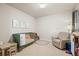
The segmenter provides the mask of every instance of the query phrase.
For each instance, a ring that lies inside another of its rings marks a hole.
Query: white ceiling
[[[72,10],[75,4],[73,3],[47,3],[47,4],[46,8],[40,8],[38,4],[39,3],[9,3],[11,4],[7,4],[14,7],[32,16],[36,18],[49,15],[53,14],[58,13],[69,11],[73,11]]]

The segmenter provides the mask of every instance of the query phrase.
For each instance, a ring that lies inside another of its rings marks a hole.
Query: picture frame
[[[13,19],[12,22],[12,27],[15,28],[26,28],[26,26],[25,22],[24,22],[20,20]]]

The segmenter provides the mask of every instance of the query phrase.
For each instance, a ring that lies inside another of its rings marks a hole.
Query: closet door
[[[79,33],[79,11],[77,11],[76,14],[75,25],[76,32],[77,30]]]
[[[73,32],[78,31],[79,33],[79,11],[77,10],[76,9],[73,13],[72,18],[72,28],[73,26],[72,31]]]

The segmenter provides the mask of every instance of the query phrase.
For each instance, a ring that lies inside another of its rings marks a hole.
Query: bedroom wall
[[[72,19],[72,12],[71,11],[69,12],[60,13],[56,14],[47,16],[41,17],[37,19],[37,31],[39,35],[41,40],[44,40],[51,41],[51,37],[57,35],[57,33],[62,32],[68,32],[68,26],[71,26],[72,21],[71,23]]]
[[[17,33],[20,32],[18,33],[23,32],[35,32],[35,19],[31,16],[27,14],[25,14],[25,13],[21,11],[6,4],[0,4],[0,41],[2,41],[7,42],[10,38],[13,32],[14,33]],[[24,22],[28,25],[28,29],[27,27],[25,28],[13,28],[12,25],[12,20],[14,19],[19,20]]]

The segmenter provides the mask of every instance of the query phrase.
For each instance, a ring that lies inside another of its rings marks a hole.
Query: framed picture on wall
[[[21,21],[20,24],[20,28],[26,28],[26,24],[25,23]]]
[[[26,28],[26,23],[20,20],[13,19],[12,22],[12,27],[15,28]]]
[[[20,26],[20,24],[18,20],[13,19],[12,22],[13,29],[14,28],[19,28]]]

